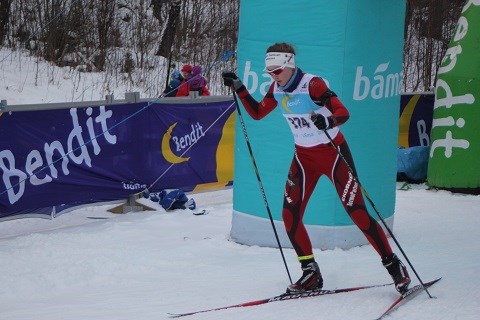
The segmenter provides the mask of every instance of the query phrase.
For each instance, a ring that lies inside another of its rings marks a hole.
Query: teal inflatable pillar
[[[400,100],[405,0],[376,0],[300,1],[264,0],[260,1],[242,1],[240,8],[240,25],[238,45],[238,72],[244,83],[255,98],[260,99],[265,93],[271,81],[270,76],[263,71],[266,48],[276,42],[287,42],[293,44],[297,49],[296,62],[305,72],[317,74],[326,80],[350,111],[351,118],[341,129],[346,136],[355,159],[358,172],[362,183],[387,223],[392,227],[395,201],[397,141],[398,137],[398,119]],[[281,215],[285,182],[294,148],[292,136],[280,111],[276,110],[260,121],[252,120],[244,110],[244,118],[261,178],[282,245],[288,247],[290,243],[285,233]],[[276,242],[241,129],[237,122],[236,133],[234,171],[234,207],[231,236],[235,241],[249,245],[276,246]],[[322,177],[310,201],[304,218],[314,247],[324,249],[347,248],[368,243],[364,237],[345,212],[331,183],[326,177]],[[376,217],[375,213],[370,209],[371,214]]]

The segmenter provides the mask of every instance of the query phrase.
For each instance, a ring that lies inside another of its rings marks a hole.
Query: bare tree
[[[434,85],[437,71],[440,65],[453,33],[465,0],[408,0],[405,21],[405,34],[403,58],[404,62],[403,69],[403,87],[405,92],[420,91],[430,91]]]
[[[0,0],[0,43],[3,43],[8,32],[9,24],[8,25],[10,14],[10,9],[12,0]]]
[[[172,0],[169,4],[168,14],[165,23],[165,27],[161,37],[159,46],[158,50],[156,54],[162,56],[166,58],[170,58],[172,56],[172,52],[174,48],[174,43],[177,36],[177,31],[179,23],[180,13],[180,0]],[[161,1],[156,1],[153,5],[154,11],[160,11]],[[162,23],[160,16],[158,16],[159,22]]]
[[[0,35],[2,43],[14,48],[21,47],[30,51],[32,55],[43,58],[57,66],[70,66],[77,72],[105,72],[105,83],[102,89],[107,90],[120,82],[142,88],[152,96],[163,91],[164,81],[170,72],[170,65],[165,61],[170,57],[175,65],[186,63],[203,66],[212,94],[225,94],[227,89],[221,86],[220,68],[235,69],[236,59],[220,62],[222,52],[228,50],[235,51],[238,37],[239,13],[239,0],[35,0],[0,0]],[[435,83],[436,73],[449,43],[465,0],[407,0],[404,40],[403,88],[405,92],[430,90]]]

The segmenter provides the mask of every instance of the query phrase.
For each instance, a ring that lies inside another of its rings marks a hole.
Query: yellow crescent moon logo
[[[170,147],[170,143],[171,135],[173,128],[178,124],[176,123],[175,123],[169,127],[167,131],[164,135],[162,139],[162,143],[161,147],[162,151],[162,154],[167,162],[175,164],[184,162],[189,160],[190,158],[191,157],[183,158],[185,157],[180,157],[174,154]]]
[[[216,153],[216,174],[217,182],[213,182],[196,185],[194,192],[212,189],[224,188],[229,182],[233,181],[234,146],[235,124],[236,113],[232,112],[223,127],[221,136]]]
[[[405,107],[400,117],[399,122],[400,122],[399,127],[399,133],[398,144],[403,147],[409,147],[409,129],[414,110],[420,98],[420,94],[415,94],[409,101]]]
[[[291,113],[292,111],[288,108],[287,103],[288,100],[292,98],[291,97],[287,95],[285,95],[284,99],[283,97],[281,103],[283,108],[286,112]]]

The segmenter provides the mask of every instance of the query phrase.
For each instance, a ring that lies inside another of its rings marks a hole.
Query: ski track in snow
[[[208,209],[208,215],[195,216],[188,210],[165,211],[157,204],[145,199],[141,201],[157,210],[116,215],[106,211],[119,204],[86,207],[61,215],[53,220],[25,219],[0,222],[0,319],[23,319],[50,320],[55,317],[66,320],[103,319],[168,319],[167,312],[185,312],[218,307],[274,296],[284,291],[289,281],[278,249],[239,245],[229,239],[232,207],[232,189],[188,195],[194,198],[200,208]],[[415,189],[397,192],[394,233],[424,282],[439,276],[444,278],[428,290],[437,299],[430,299],[423,293],[394,312],[388,319],[477,319],[480,308],[480,287],[476,272],[480,266],[477,236],[480,223],[479,197],[426,189],[422,184]],[[375,319],[399,296],[392,286],[355,292],[290,301],[276,302],[254,307],[232,309],[194,315],[184,319],[286,319],[310,318],[315,319]],[[346,250],[314,250],[325,280],[325,288],[333,288],[391,282],[372,247],[367,245]],[[293,280],[300,276],[300,268],[292,249],[284,249]],[[411,270],[412,284],[419,283]],[[93,216],[109,218],[104,220],[88,219]]]

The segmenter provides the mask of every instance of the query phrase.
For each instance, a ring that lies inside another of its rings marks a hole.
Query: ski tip
[[[183,314],[167,313],[168,317],[171,318],[178,318],[184,316]]]
[[[433,280],[423,284],[425,285],[423,286],[430,286],[434,284],[442,279],[442,277],[438,277],[440,278],[437,278]]]

